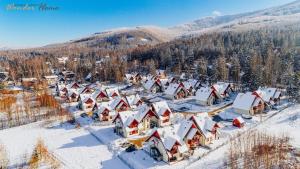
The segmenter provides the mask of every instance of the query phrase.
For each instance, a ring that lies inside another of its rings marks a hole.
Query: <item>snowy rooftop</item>
[[[123,99],[124,98],[118,97],[117,97],[110,103],[110,107],[113,109],[115,109],[118,104],[122,101],[124,101],[126,103]]]
[[[162,116],[165,111],[168,110],[171,112],[170,108],[169,107],[167,102],[165,101],[158,101],[160,102],[156,102],[152,103],[152,105],[156,113],[160,116]]]
[[[209,87],[201,87],[201,88],[197,90],[196,94],[195,99],[201,101],[207,101],[207,100],[212,93],[213,90]]]
[[[129,126],[130,124],[135,118],[134,118],[138,112],[136,111],[126,111],[122,112],[119,112],[118,115],[119,115],[122,122],[125,126]]]
[[[212,86],[216,91],[219,95],[223,94],[225,91],[230,85],[229,83],[222,82],[218,82]]]
[[[86,102],[89,98],[90,99],[94,102],[94,100],[91,96],[91,94],[80,94],[80,96],[79,96],[82,102]]]
[[[119,88],[107,88],[106,91],[108,95],[108,97],[113,97],[111,96],[115,93],[118,95],[120,95],[118,89]]]
[[[144,83],[144,86],[146,90],[150,90],[153,85],[154,85],[155,81],[154,79],[149,79],[145,82],[147,83]]]
[[[47,75],[49,76],[44,76],[45,79],[57,79],[59,77],[56,75]]]
[[[174,95],[179,88],[180,88],[180,84],[176,83],[171,83],[165,91],[165,94],[168,95]]]
[[[125,96],[127,101],[130,106],[137,104],[138,101],[141,100],[139,95],[137,94],[135,95],[133,95]]]
[[[236,108],[244,110],[250,110],[254,103],[254,102],[257,98],[256,96],[251,93],[253,92],[248,92],[246,93],[239,93],[236,98],[234,102],[233,103],[233,108]]]
[[[207,138],[211,136],[211,132],[213,128],[216,123],[217,122],[215,122],[209,117],[207,113],[203,113],[199,114],[197,116],[193,116],[193,120],[194,119],[196,124],[201,131],[204,135]]]
[[[264,101],[269,102],[270,102],[271,98],[278,98],[280,94],[280,92],[276,89],[278,88],[264,88],[260,87],[257,91],[255,91]]]

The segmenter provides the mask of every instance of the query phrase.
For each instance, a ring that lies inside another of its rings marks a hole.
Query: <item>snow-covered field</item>
[[[133,168],[219,168],[223,165],[228,147],[226,144],[204,156],[198,160],[199,157],[194,156],[189,159],[170,165],[163,162],[158,162],[154,160],[143,150],[139,150],[135,152],[129,153],[124,152],[124,149],[120,148],[120,143],[124,142],[127,140],[114,134],[112,125],[105,126],[89,125],[88,124],[77,130],[73,125],[67,124],[62,125],[53,123],[50,125],[44,122],[38,122],[30,124],[0,131],[0,142],[6,147],[10,161],[10,166],[13,168],[16,164],[20,163],[26,155],[28,159],[38,139],[42,138],[50,151],[61,161],[63,168],[128,168],[125,162]],[[276,111],[270,112],[269,116],[265,116],[267,120],[260,124],[257,116],[248,122],[244,129],[238,129],[228,125],[222,131],[226,133],[235,133],[240,132],[256,124],[255,128],[261,131],[277,134],[286,133],[291,137],[291,144],[295,147],[300,147],[300,138],[299,134],[300,124],[300,105],[295,105],[276,114]],[[214,148],[227,140],[221,139],[212,145]],[[209,150],[199,150],[198,156]],[[274,116],[267,119],[272,113]]]
[[[293,106],[286,109],[275,116],[258,127],[259,130],[265,132],[273,134],[277,134],[279,135],[284,134],[288,135],[291,139],[291,144],[295,147],[300,148],[300,105],[298,104]]]
[[[0,131],[0,141],[5,147],[7,151],[9,157],[11,169],[17,164],[20,163],[25,155],[29,158],[34,148],[34,146],[39,138],[43,139],[50,152],[51,152],[61,161],[63,168],[73,168],[71,169],[79,168],[109,168],[129,168],[117,158],[116,159],[110,151],[109,152],[107,146],[101,143],[90,134],[90,133],[83,129],[78,129],[74,128],[74,126],[67,124],[50,127],[45,127],[43,122],[39,122],[13,128]]]

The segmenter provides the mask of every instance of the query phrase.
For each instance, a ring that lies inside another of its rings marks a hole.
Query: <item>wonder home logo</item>
[[[11,11],[55,11],[59,10],[59,7],[57,6],[51,6],[45,3],[35,4],[20,4],[10,3],[12,4],[7,4],[6,6],[6,10]]]

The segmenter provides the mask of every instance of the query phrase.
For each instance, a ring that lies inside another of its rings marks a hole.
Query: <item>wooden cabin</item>
[[[263,99],[257,95],[252,93],[253,92],[249,92],[245,93],[239,93],[233,103],[233,108],[236,113],[248,115],[253,115],[261,113],[264,111],[265,107]]]

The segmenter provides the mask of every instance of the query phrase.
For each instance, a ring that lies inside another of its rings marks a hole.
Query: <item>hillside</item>
[[[36,48],[29,50],[31,51],[39,49],[71,48],[88,48],[102,50],[130,49],[146,45],[155,45],[157,44],[171,41],[175,39],[179,39],[193,36],[198,36],[198,34],[228,31],[245,31],[255,29],[259,29],[267,27],[271,27],[280,25],[285,26],[300,23],[300,0],[284,5],[280,6],[257,11],[238,14],[219,16],[211,16],[203,18],[187,23],[166,28],[155,26],[143,26],[119,28],[95,33],[89,36],[76,39],[56,44],[50,44],[40,48]],[[6,48],[0,49],[5,51]]]
[[[257,11],[244,13],[240,14],[219,16],[214,17],[212,16],[199,19],[188,23],[167,28],[164,28],[156,26],[143,26],[132,28],[122,28],[96,33],[94,35],[69,42],[66,44],[75,44],[86,45],[90,47],[94,47],[103,43],[107,43],[113,46],[120,43],[120,44],[124,43],[128,45],[127,47],[133,47],[140,45],[150,44],[151,45],[172,40],[176,38],[177,39],[187,35],[194,35],[198,33],[204,33],[216,31],[237,31],[258,28],[282,25],[288,25],[300,22],[300,1],[298,0],[297,1],[284,5]]]
[[[184,35],[194,35],[200,33],[205,33],[217,31],[244,31],[254,29],[259,29],[265,27],[269,27],[281,25],[288,25],[298,23],[300,22],[300,16],[299,18],[300,8],[300,1],[298,0],[291,3],[280,6],[257,11],[244,13],[240,14],[219,16],[213,17],[207,17],[200,19],[196,20],[192,22],[175,26],[168,29],[173,30],[171,31],[181,32],[181,36]]]
[[[141,27],[129,28],[120,28],[112,30],[101,32],[95,33],[90,36],[69,41],[69,42],[59,44],[55,44],[44,46],[48,48],[67,46],[71,46],[84,47],[94,48],[117,49],[125,49],[137,47],[143,45],[153,45],[171,40],[174,36],[175,33],[173,33],[167,29],[154,26],[139,26]]]

